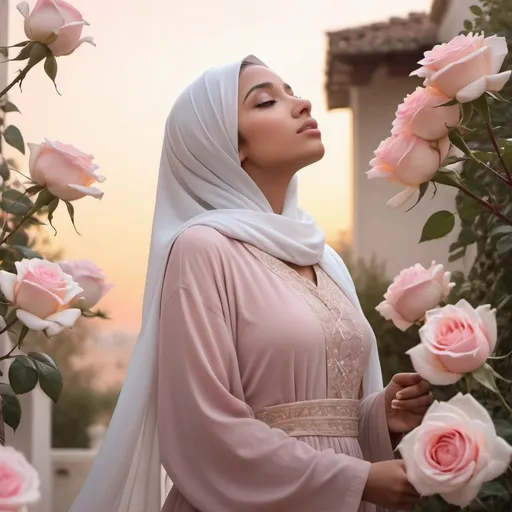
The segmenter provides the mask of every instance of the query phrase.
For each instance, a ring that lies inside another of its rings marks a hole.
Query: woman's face
[[[240,159],[244,168],[279,171],[293,174],[300,169],[321,159],[325,151],[316,122],[311,116],[311,102],[295,96],[290,86],[268,68],[258,65],[251,65],[242,70],[239,81],[239,94],[238,117],[240,141],[239,146]]]

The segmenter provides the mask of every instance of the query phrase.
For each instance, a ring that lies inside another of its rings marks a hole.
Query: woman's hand
[[[422,421],[423,417],[433,401],[433,397],[430,391],[430,384],[415,373],[400,373],[394,375],[392,379],[385,389],[385,407],[388,430],[393,434],[404,434],[416,428]]]
[[[390,460],[371,464],[370,470],[366,485],[362,495],[362,500],[390,510],[410,511],[422,499],[414,488],[408,481],[403,461],[397,460]]]

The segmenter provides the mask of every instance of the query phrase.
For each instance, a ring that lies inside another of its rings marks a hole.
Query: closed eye
[[[256,105],[255,107],[258,108],[267,108],[275,104],[276,102],[276,100],[269,100],[267,101],[266,101]]]

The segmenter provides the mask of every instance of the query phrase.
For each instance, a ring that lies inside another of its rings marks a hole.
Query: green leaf
[[[510,504],[510,494],[508,490],[498,481],[491,481],[483,484],[481,488],[478,496],[482,499],[492,499],[493,501],[498,500],[503,500]],[[479,511],[483,509],[479,507]]]
[[[471,5],[470,8],[471,13],[475,15],[476,16],[482,16],[483,12],[481,8],[477,5]]]
[[[489,234],[491,237],[494,236],[499,235],[512,234],[512,225],[505,224],[503,225],[499,225],[495,227],[491,230]]]
[[[20,355],[15,358],[9,368],[9,382],[13,390],[17,394],[23,394],[32,391],[38,383],[38,373],[32,360],[28,357],[24,355]]]
[[[0,204],[1,208],[8,213],[20,215],[25,215],[29,212],[33,205],[30,199],[23,193],[15,189],[5,189],[2,195],[2,200]]]
[[[34,352],[29,352],[28,357],[32,359],[35,365],[35,367],[38,373],[40,386],[44,393],[52,399],[56,404],[62,391],[63,384],[62,377],[55,362],[46,354]]]
[[[458,237],[458,241],[459,241],[461,245],[466,246],[472,244],[476,241],[476,235],[473,229],[473,226],[467,226],[469,227],[464,227],[460,232]]]
[[[76,233],[79,235],[81,235],[80,234],[77,229],[75,224],[74,213],[74,208],[72,204],[68,201],[65,201],[66,206],[71,220]]]
[[[459,259],[465,256],[466,252],[466,247],[463,247],[457,251],[450,254],[448,258],[448,261],[451,262],[457,261]]]
[[[29,61],[27,64],[27,67],[31,68],[47,57],[51,53],[48,47],[44,44],[36,42],[31,49]]]
[[[433,182],[446,185],[451,186],[458,188],[460,184],[460,178],[458,174],[455,170],[444,167],[441,167],[436,173],[432,179]]]
[[[17,106],[13,103],[9,101],[8,100],[3,108],[3,109],[5,113],[9,113],[16,112],[20,113],[20,111]]]
[[[0,395],[2,399],[2,414],[4,422],[8,425],[15,431],[19,425],[21,418],[21,406],[18,398],[12,389],[11,386],[5,383],[0,383]]]
[[[60,94],[57,88],[56,82],[56,78],[58,70],[57,60],[53,54],[49,54],[46,58],[44,65],[44,69],[47,75],[52,81],[57,92]]]
[[[48,189],[44,188],[39,192],[39,194],[36,200],[35,205],[35,207],[36,205],[38,210],[50,204],[56,199],[54,195],[50,193]]]
[[[455,99],[451,99],[453,100],[449,100],[449,101],[439,105],[437,105],[433,108],[445,107],[446,106],[451,106],[459,104],[459,102]]]
[[[48,206],[48,220],[55,233],[53,234],[57,236],[57,231],[53,224],[53,215],[59,203],[59,199],[55,198]]]
[[[473,28],[473,25],[471,21],[467,20],[465,20],[463,25],[465,30],[469,32],[471,32]]]
[[[491,124],[491,120],[489,106],[486,95],[483,94],[478,98],[472,101],[474,108],[480,113],[484,122]]]
[[[8,61],[20,61],[28,59],[30,55],[35,43],[33,42],[29,42],[25,47],[21,49],[17,56],[11,59],[8,59]]]
[[[455,217],[451,212],[444,210],[435,213],[428,219],[423,228],[420,240],[420,243],[426,241],[442,238],[451,232],[455,225]]]
[[[449,139],[452,144],[459,149],[466,155],[470,157],[472,156],[471,150],[469,148],[466,144],[461,135],[458,129],[454,129],[450,130],[449,135]]]
[[[495,393],[499,393],[499,389],[498,389],[496,384],[494,372],[488,364],[484,364],[483,366],[471,373],[474,379],[483,386]]]
[[[425,182],[427,183],[422,183],[419,187],[419,193],[417,201],[409,208],[405,211],[408,212],[414,208],[421,200],[424,196],[427,191],[429,186],[429,182]]]
[[[4,133],[4,138],[7,143],[19,151],[23,154],[25,154],[25,145],[23,137],[20,131],[17,127],[13,125],[9,125],[6,129]]]
[[[41,259],[43,258],[41,254],[34,250],[28,247],[24,246],[16,245],[12,245],[12,247],[20,252],[24,258],[30,258],[28,259],[36,258]]]
[[[512,443],[512,424],[509,420],[503,419],[495,419],[494,421],[497,433],[500,437],[504,438],[507,442]]]
[[[5,159],[0,164],[0,176],[4,181],[5,182],[9,180],[10,176],[10,171],[8,163]]]
[[[496,245],[496,249],[498,253],[498,254],[502,255],[507,253],[511,251],[512,249],[512,234],[508,234],[510,235],[505,235],[500,238],[497,242]]]
[[[39,185],[35,185],[28,187],[25,192],[29,196],[34,195],[38,193],[44,189],[44,187]]]

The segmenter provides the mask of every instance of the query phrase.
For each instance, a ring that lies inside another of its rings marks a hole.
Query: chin
[[[304,162],[302,166],[303,167],[314,164],[322,159],[325,153],[325,147],[321,141],[315,142],[316,143],[308,145],[310,147],[305,147],[303,151],[302,160]]]

